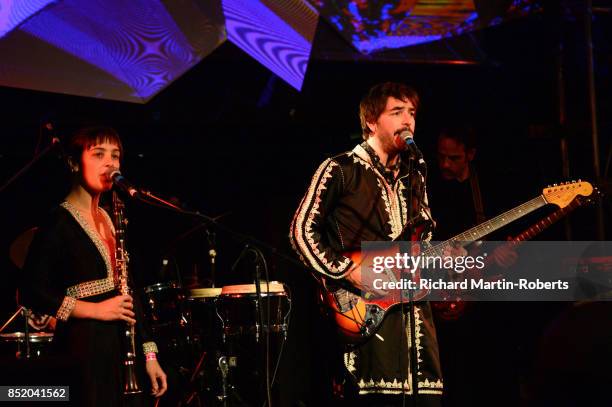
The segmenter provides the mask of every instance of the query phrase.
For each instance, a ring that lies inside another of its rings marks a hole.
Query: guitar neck
[[[510,223],[547,204],[547,202],[543,195],[537,197],[495,217],[447,240],[425,251],[424,255],[438,256],[442,256],[443,249],[450,243],[459,243],[463,245],[476,241]]]

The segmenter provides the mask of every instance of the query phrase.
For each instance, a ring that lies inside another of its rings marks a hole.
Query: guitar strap
[[[476,217],[476,224],[480,224],[486,221],[480,188],[479,183],[478,175],[473,165],[469,164],[470,175],[469,180],[471,188],[473,201]]]

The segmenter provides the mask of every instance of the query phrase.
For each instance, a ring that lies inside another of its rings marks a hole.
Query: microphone
[[[140,192],[137,188],[126,179],[117,168],[110,168],[107,172],[107,177],[116,185],[132,197],[136,197]]]
[[[411,157],[416,160],[419,166],[427,166],[423,158],[423,154],[421,152],[418,148],[414,140],[413,135],[411,131],[407,129],[402,132],[400,136],[405,142]]]

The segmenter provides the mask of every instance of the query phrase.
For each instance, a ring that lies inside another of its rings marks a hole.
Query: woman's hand
[[[106,321],[123,320],[133,325],[136,321],[135,319],[135,314],[133,311],[133,300],[131,296],[127,295],[121,295],[106,300],[96,304],[96,315],[95,319]]]
[[[167,376],[163,371],[157,360],[146,360],[146,371],[151,381],[152,390],[151,394],[155,397],[160,397],[166,392],[167,388]]]

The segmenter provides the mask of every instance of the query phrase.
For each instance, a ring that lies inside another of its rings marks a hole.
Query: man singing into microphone
[[[364,141],[352,150],[324,161],[317,170],[292,222],[290,236],[293,247],[307,266],[316,272],[317,277],[331,283],[343,280],[360,290],[377,294],[376,290],[368,286],[362,273],[367,273],[344,254],[360,249],[361,241],[409,240],[405,233],[414,225],[431,221],[425,188],[424,168],[418,162],[420,154],[411,139],[415,126],[415,117],[419,102],[418,94],[407,85],[386,82],[372,87],[360,103],[360,119]],[[415,401],[420,406],[438,406],[443,391],[436,335],[429,304],[420,302],[413,305],[414,318],[410,318],[408,306],[391,308],[377,333],[358,346],[348,349],[343,356],[346,369],[345,396],[359,405],[399,405]]]

